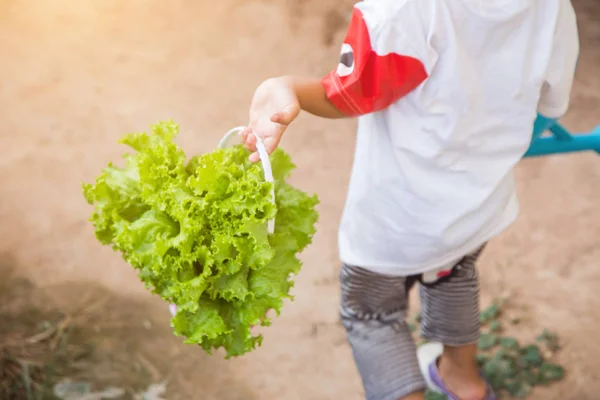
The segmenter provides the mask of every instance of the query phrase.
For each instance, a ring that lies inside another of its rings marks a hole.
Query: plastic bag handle
[[[265,181],[271,183],[271,201],[275,206],[275,195],[273,175],[269,155],[264,145],[264,143],[261,137],[255,133],[253,133],[256,139],[256,146],[264,172],[264,177]],[[226,133],[219,143],[218,147],[221,149],[227,148],[232,137],[236,136],[246,128],[241,126],[232,129]],[[273,235],[275,228],[275,219],[273,218],[268,221],[268,233]]]

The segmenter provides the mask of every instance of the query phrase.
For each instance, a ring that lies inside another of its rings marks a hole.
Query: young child
[[[485,244],[513,222],[519,212],[512,170],[529,147],[536,111],[551,119],[561,117],[567,110],[579,48],[575,14],[570,0],[365,0],[355,5],[337,69],[322,79],[305,79],[289,76],[270,79],[258,86],[251,105],[249,127],[241,134],[253,161],[258,161],[255,134],[263,138],[268,151],[274,150],[286,128],[302,110],[324,118],[359,117],[355,158],[347,200],[339,232],[342,297],[341,315],[368,400],[424,399],[425,386],[459,400],[495,399],[495,395],[478,370],[475,359],[479,328],[479,284],[475,263]],[[409,289],[419,282],[422,314],[422,335],[430,341],[443,344],[443,351],[419,365],[416,349],[405,321]]]

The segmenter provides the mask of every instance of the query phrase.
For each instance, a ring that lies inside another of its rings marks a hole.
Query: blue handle
[[[600,125],[590,133],[573,135],[554,119],[548,118],[538,114],[534,124],[531,145],[524,157],[533,157],[564,153],[587,151],[595,151],[600,153]],[[548,137],[541,137],[545,131],[549,131],[552,135]]]
[[[556,119],[547,118],[540,114],[539,113],[534,123],[533,136],[533,140],[537,139],[540,136],[554,124],[556,123]]]

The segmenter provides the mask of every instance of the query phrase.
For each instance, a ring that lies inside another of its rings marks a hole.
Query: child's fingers
[[[299,106],[294,104],[289,104],[291,105],[286,106],[282,109],[271,116],[271,121],[277,123],[284,125],[289,125],[297,116],[299,112]]]
[[[247,127],[243,129],[239,134],[243,143],[245,143],[247,140],[248,136],[251,132],[251,128]]]
[[[283,120],[283,116],[281,112],[277,112],[271,116],[271,121],[275,123],[282,123],[281,121]]]
[[[266,148],[268,154],[270,154],[274,152],[278,145],[278,141],[276,139],[272,138],[269,138],[264,141],[265,146],[265,150]]]
[[[251,154],[249,158],[251,162],[256,162],[260,161],[260,156],[258,152],[255,152]]]
[[[244,143],[245,146],[248,150],[253,152],[256,151],[256,139],[254,135],[255,134],[247,134]]]
[[[267,137],[263,142],[266,151],[269,155],[273,153],[277,147],[278,145],[278,140],[275,139],[271,137]],[[252,134],[254,145],[254,149],[250,150],[254,152],[253,153],[250,157],[251,162],[256,162],[260,161],[260,155],[257,150],[256,147],[256,138]]]
[[[246,127],[240,134],[241,140],[242,138],[243,143],[246,143],[248,139],[248,138],[252,132],[252,129],[248,127]]]

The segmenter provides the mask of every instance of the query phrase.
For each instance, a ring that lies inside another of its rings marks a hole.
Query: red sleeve
[[[384,55],[377,54],[372,48],[370,34],[366,23],[360,10],[355,7],[343,46],[340,61],[337,68],[321,80],[329,99],[343,114],[350,116],[357,116],[379,111],[386,108],[419,86],[428,76],[423,63],[416,58],[392,52]]]

